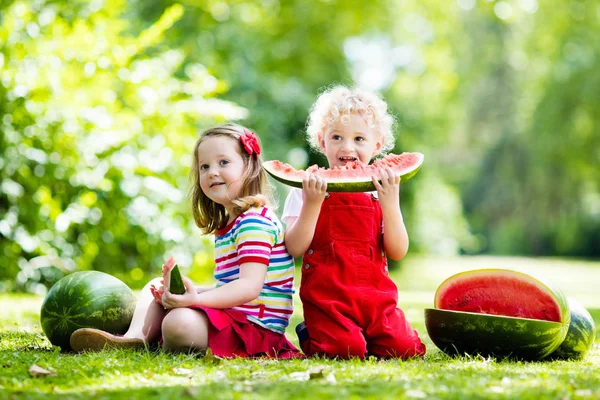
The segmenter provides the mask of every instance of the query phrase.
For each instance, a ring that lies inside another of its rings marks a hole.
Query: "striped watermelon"
[[[459,273],[445,280],[436,291],[434,303],[436,308],[425,310],[426,327],[430,337],[436,346],[448,354],[481,354],[485,356],[508,357],[532,360],[544,358],[557,349],[566,336],[570,320],[570,313],[566,299],[559,289],[548,283],[521,272],[503,269],[483,269]]]
[[[72,333],[76,330],[84,327],[100,329],[111,333],[122,334],[127,330],[131,321],[135,307],[136,299],[130,288],[120,280],[106,273],[95,271],[82,271],[68,275],[54,284],[46,296],[41,307],[40,318],[42,329],[52,344],[60,347],[64,351],[71,350],[69,341]]]
[[[596,328],[594,320],[588,311],[578,302],[572,298],[568,298],[568,303],[571,313],[571,320],[566,337],[557,350],[551,354],[551,358],[556,359],[571,359],[580,360],[584,358],[591,349],[596,339]]]
[[[291,166],[276,160],[263,162],[263,167],[275,179],[289,186],[301,188],[303,179],[306,173],[309,172],[321,177],[327,181],[327,192],[366,192],[375,190],[372,180],[372,176],[379,176],[381,167],[390,167],[404,183],[418,172],[424,160],[424,154],[416,152],[410,153],[405,152],[399,155],[389,154],[383,158],[375,160],[371,165],[363,164],[359,161],[349,162],[343,167],[330,169],[320,168],[315,164],[306,170],[296,170]]]

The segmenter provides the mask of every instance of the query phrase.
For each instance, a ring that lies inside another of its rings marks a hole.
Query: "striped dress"
[[[247,315],[248,320],[272,331],[283,334],[293,311],[293,292],[294,264],[293,259],[288,253],[284,243],[284,230],[280,221],[272,211],[264,207],[253,207],[239,216],[232,222],[222,229],[218,230],[215,240],[215,260],[216,264],[214,274],[218,287],[239,278],[240,271],[239,266],[244,263],[260,263],[268,266],[265,281],[260,294],[256,299],[231,309],[243,312]]]

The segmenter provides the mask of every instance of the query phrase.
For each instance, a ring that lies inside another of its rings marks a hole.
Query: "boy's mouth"
[[[341,156],[343,157],[339,157],[339,160],[344,163],[351,162],[353,162],[357,160],[357,158],[356,157],[346,156]]]

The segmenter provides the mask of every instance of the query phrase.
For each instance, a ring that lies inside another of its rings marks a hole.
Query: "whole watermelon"
[[[40,318],[42,329],[52,344],[61,347],[61,351],[70,351],[70,336],[76,330],[83,327],[95,328],[114,333],[122,334],[128,329],[135,309],[136,299],[130,288],[123,282],[117,278],[106,273],[95,271],[83,271],[71,274],[61,279],[50,289],[43,302],[41,309]]]
[[[567,334],[564,340],[555,352],[550,355],[551,359],[569,359],[580,360],[584,358],[592,348],[596,338],[596,329],[594,320],[588,311],[585,307],[572,298],[567,298],[571,314],[571,319]]]

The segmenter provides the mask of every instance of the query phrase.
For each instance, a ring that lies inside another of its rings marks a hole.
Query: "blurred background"
[[[201,282],[212,277],[212,239],[195,228],[188,205],[190,155],[200,131],[219,122],[234,121],[254,129],[262,139],[265,159],[279,159],[300,168],[326,160],[308,149],[304,136],[308,110],[320,91],[333,84],[357,85],[382,93],[397,120],[395,153],[414,151],[425,153],[425,164],[415,179],[402,186],[402,209],[411,241],[410,254],[442,258],[460,255],[515,255],[600,259],[600,3],[593,0],[498,0],[373,0],[361,2],[337,0],[173,1],[154,0],[68,1],[0,1],[0,292],[23,291],[43,295],[57,279],[72,271],[94,269],[109,272],[137,289],[159,273],[163,260],[172,254],[190,277]],[[289,189],[277,185],[281,205]]]

